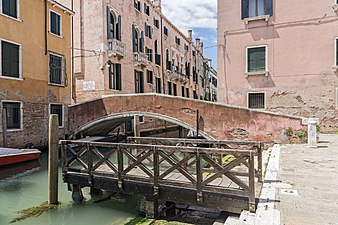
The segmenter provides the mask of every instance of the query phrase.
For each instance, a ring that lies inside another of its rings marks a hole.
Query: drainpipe
[[[75,104],[77,103],[76,100],[76,80],[74,74],[74,41],[74,16],[71,16],[71,33],[72,37],[71,44],[71,55],[72,61],[71,59],[72,65],[71,71],[72,83],[72,98]],[[71,3],[71,10],[74,11],[74,0],[72,0]]]
[[[47,23],[48,17],[48,4],[47,0],[45,0],[45,55],[49,54],[48,53],[48,21]]]
[[[164,65],[164,61],[163,46],[163,18],[161,14],[161,39],[160,37],[161,43],[161,57],[162,73],[162,84],[163,94],[165,94],[165,87],[164,72],[165,74]]]

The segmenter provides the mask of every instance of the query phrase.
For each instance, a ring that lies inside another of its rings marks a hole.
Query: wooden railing
[[[215,140],[197,139],[168,138],[152,137],[151,138],[147,137],[128,137],[127,142],[132,143],[145,144],[158,145],[181,146],[190,147],[217,148],[234,149],[248,149],[257,151],[256,158],[257,166],[256,164],[255,175],[258,179],[258,183],[263,181],[263,152],[264,144],[263,142],[247,141],[232,141],[228,140],[224,141]],[[218,162],[221,163],[222,155],[218,155]],[[236,157],[236,153],[234,156]]]
[[[234,196],[247,197],[249,201],[249,210],[254,212],[256,208],[255,195],[255,157],[259,154],[257,149],[250,150],[242,149],[241,150],[222,148],[204,148],[193,146],[179,146],[120,143],[106,143],[71,141],[61,141],[62,153],[62,168],[63,174],[74,173],[89,175],[89,177],[98,176],[106,176],[118,180],[118,187],[122,190],[124,181],[128,180],[152,184],[153,190],[154,201],[158,201],[160,197],[160,190],[162,186],[168,186],[180,188],[187,188],[197,193],[196,200],[201,203],[203,202],[203,193],[209,192]],[[230,161],[226,163],[219,162],[219,156],[224,156],[231,155],[235,157]],[[223,186],[218,184],[223,180],[236,184],[232,186]],[[169,179],[172,174],[180,174],[181,180]],[[140,141],[142,140],[128,139],[131,141]]]

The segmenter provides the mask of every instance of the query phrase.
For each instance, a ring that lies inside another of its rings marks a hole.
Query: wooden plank
[[[254,160],[254,156],[250,156],[249,159],[249,208],[250,212],[254,212],[256,211],[256,207],[255,190],[255,175]]]

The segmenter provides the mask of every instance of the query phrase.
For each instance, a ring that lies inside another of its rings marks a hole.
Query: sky
[[[217,30],[216,32],[217,24],[217,0],[162,0],[162,13],[176,26],[185,34],[187,35],[187,31],[192,28],[193,32],[193,39],[199,37],[204,43],[204,53],[205,57],[212,59],[212,63],[213,67],[217,68]]]

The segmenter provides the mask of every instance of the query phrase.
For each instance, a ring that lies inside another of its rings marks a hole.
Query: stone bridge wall
[[[223,140],[243,139],[261,141],[270,141],[281,142],[281,133],[283,129],[290,127],[294,130],[306,130],[306,127],[302,125],[301,118],[282,115],[232,106],[221,104],[183,98],[154,94],[133,94],[129,95],[118,95],[103,97],[103,98],[71,106],[69,112],[69,128],[70,134],[74,134],[81,127],[91,123],[95,124],[95,120],[119,113],[130,112],[145,112],[154,113],[177,119],[196,128],[196,110],[199,109],[199,128],[211,136],[216,139]]]

